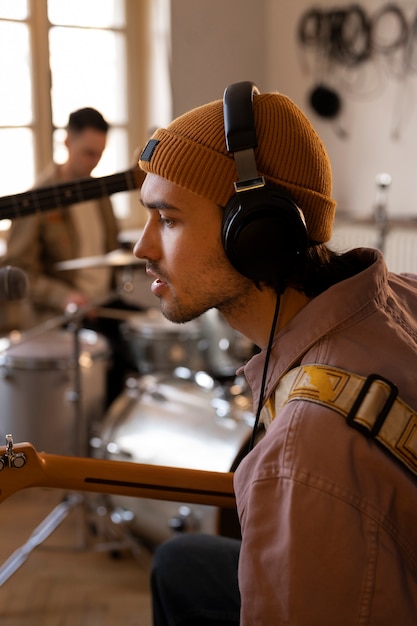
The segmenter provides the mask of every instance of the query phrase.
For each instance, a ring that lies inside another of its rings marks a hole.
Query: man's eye
[[[167,217],[160,214],[159,215],[159,222],[164,224],[166,226],[170,226],[173,224],[173,220],[172,219]]]

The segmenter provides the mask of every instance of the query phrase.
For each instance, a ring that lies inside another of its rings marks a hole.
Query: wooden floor
[[[152,626],[149,587],[150,553],[135,540],[130,543],[120,529],[109,523],[106,516],[97,516],[95,506],[79,494],[65,494],[56,490],[34,488],[17,493],[0,504],[0,578],[3,583],[0,587],[0,626]],[[10,569],[18,562],[17,557],[21,557],[22,563],[9,578]],[[32,551],[27,548],[38,543]],[[44,541],[42,533],[48,535]],[[55,531],[48,531],[56,525]]]

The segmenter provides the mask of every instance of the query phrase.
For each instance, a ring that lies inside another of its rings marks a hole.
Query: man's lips
[[[151,286],[151,290],[153,294],[157,296],[161,296],[164,289],[167,285],[167,283],[158,278],[157,278],[152,282]]]
[[[146,272],[150,277],[154,279],[154,280],[151,286],[151,289],[154,294],[157,294],[167,283],[165,279],[156,271],[150,267],[148,266],[147,265]]]

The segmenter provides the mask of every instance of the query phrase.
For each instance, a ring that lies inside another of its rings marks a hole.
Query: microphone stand
[[[388,193],[391,183],[391,175],[384,173],[376,176],[377,191],[374,212],[374,216],[375,222],[378,228],[378,234],[377,247],[383,252],[385,252],[385,246],[387,231],[387,224],[388,220],[387,205]]]
[[[73,385],[73,391],[70,396],[74,410],[74,421],[75,427],[74,448],[76,456],[88,456],[88,427],[86,423],[82,408],[82,387],[80,361],[81,350],[80,337],[81,322],[79,317],[74,316],[67,326],[68,330],[72,333],[73,339],[74,382]]]

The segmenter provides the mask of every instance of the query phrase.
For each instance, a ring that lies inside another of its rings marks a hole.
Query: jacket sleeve
[[[282,426],[275,419],[265,437],[242,462],[235,474],[235,487],[242,530],[242,545],[239,563],[239,582],[242,601],[241,626],[334,624],[349,626],[356,624],[412,624],[415,618],[416,566],[412,549],[405,549],[412,531],[389,518],[393,510],[389,486],[393,470],[413,493],[415,489],[384,454],[359,433],[348,427],[342,418],[325,409],[309,408],[309,403],[293,403],[297,408],[286,407]],[[403,508],[401,519],[411,518],[412,498],[396,500],[396,510]]]
[[[46,265],[50,263],[48,256],[43,256],[42,249],[45,235],[43,227],[43,217],[38,214],[13,220],[7,242],[7,251],[3,261],[3,265],[11,265],[19,267],[27,273],[29,282],[29,296],[34,305],[49,306],[62,311],[62,303],[71,289],[70,283],[66,282],[70,277],[69,275],[60,277],[57,272],[49,274],[46,270]]]
[[[4,263],[17,266],[27,272],[29,280],[29,296],[33,304],[44,307],[50,307],[63,313],[63,303],[70,292],[74,290],[75,270],[69,270],[61,271],[56,268],[57,263],[78,257],[78,239],[74,224],[69,216],[69,207],[17,219],[12,224],[7,243],[7,252],[4,258]],[[116,249],[118,245],[118,225],[113,210],[111,202],[107,196],[99,200],[99,207],[105,233],[105,249],[103,253]]]

